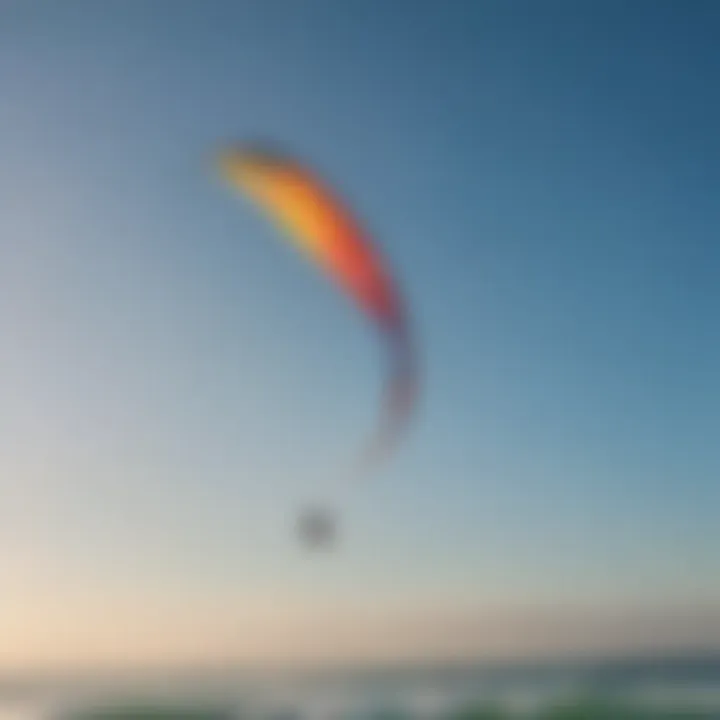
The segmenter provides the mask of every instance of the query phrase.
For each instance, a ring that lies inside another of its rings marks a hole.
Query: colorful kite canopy
[[[390,357],[390,371],[385,393],[383,414],[378,430],[361,458],[363,470],[384,458],[394,447],[411,416],[417,396],[416,363],[407,319],[397,286],[373,243],[338,197],[309,169],[287,155],[254,146],[227,149],[220,157],[221,170],[230,183],[262,207],[295,245],[313,260],[355,303],[375,324],[386,344]]]

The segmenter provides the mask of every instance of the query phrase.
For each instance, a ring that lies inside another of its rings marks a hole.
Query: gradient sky
[[[218,654],[273,648],[282,653],[332,611],[349,626],[411,610],[482,624],[485,607],[641,608],[685,608],[677,643],[719,639],[697,609],[720,600],[720,453],[716,437],[720,422],[720,242],[720,92],[720,6],[712,2],[427,2],[403,0],[227,0],[0,2],[0,466],[1,664],[44,662],[71,652],[141,659],[153,650]],[[214,176],[213,155],[222,142],[259,137],[278,141],[333,178],[372,228],[402,278],[421,338],[426,387],[419,419],[392,467],[348,502],[341,553],[318,560],[301,555],[288,530],[298,501],[317,493],[354,450],[374,419],[382,359],[371,331],[350,305],[280,241],[272,226]],[[472,650],[487,648],[481,631]]]

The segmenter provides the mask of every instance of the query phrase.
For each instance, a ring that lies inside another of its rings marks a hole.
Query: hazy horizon
[[[673,607],[628,606],[618,607],[517,606],[422,608],[405,603],[379,609],[360,605],[340,608],[319,602],[288,614],[282,611],[253,613],[186,606],[174,615],[162,617],[145,609],[133,617],[122,612],[92,617],[64,611],[67,633],[42,632],[20,625],[0,625],[7,650],[0,651],[0,672],[115,670],[140,671],[154,668],[159,671],[191,667],[238,665],[250,669],[315,668],[446,663],[488,663],[493,664],[565,661],[575,658],[600,661],[639,658],[664,658],[720,654],[720,609],[714,604]],[[178,635],[177,628],[191,619],[195,626]]]

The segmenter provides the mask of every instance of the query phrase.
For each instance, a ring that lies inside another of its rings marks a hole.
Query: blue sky
[[[719,454],[714,438],[720,423],[718,246],[720,11],[713,2],[549,3],[268,0],[264,2],[88,1],[1,4],[0,211],[0,428],[1,539],[8,562],[15,562],[16,623],[48,588],[59,615],[81,595],[95,609],[124,598],[193,607],[191,598],[259,606],[272,597],[280,606],[416,603],[479,607],[486,603],[647,606],[716,601],[720,596]],[[284,245],[264,218],[226,189],[213,172],[212,155],[225,141],[266,137],[309,159],[340,187],[375,233],[403,281],[421,341],[426,386],[419,419],[391,468],[352,497],[345,511],[346,542],[338,555],[316,564],[298,554],[287,527],[299,500],[318,492],[354,450],[373,420],[383,359],[368,326],[337,293]]]

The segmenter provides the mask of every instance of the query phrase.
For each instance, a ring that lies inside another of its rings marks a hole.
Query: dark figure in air
[[[297,528],[300,539],[307,548],[314,550],[328,548],[334,545],[337,533],[336,525],[335,521],[330,512],[319,508],[311,508],[302,512],[298,520]]]

